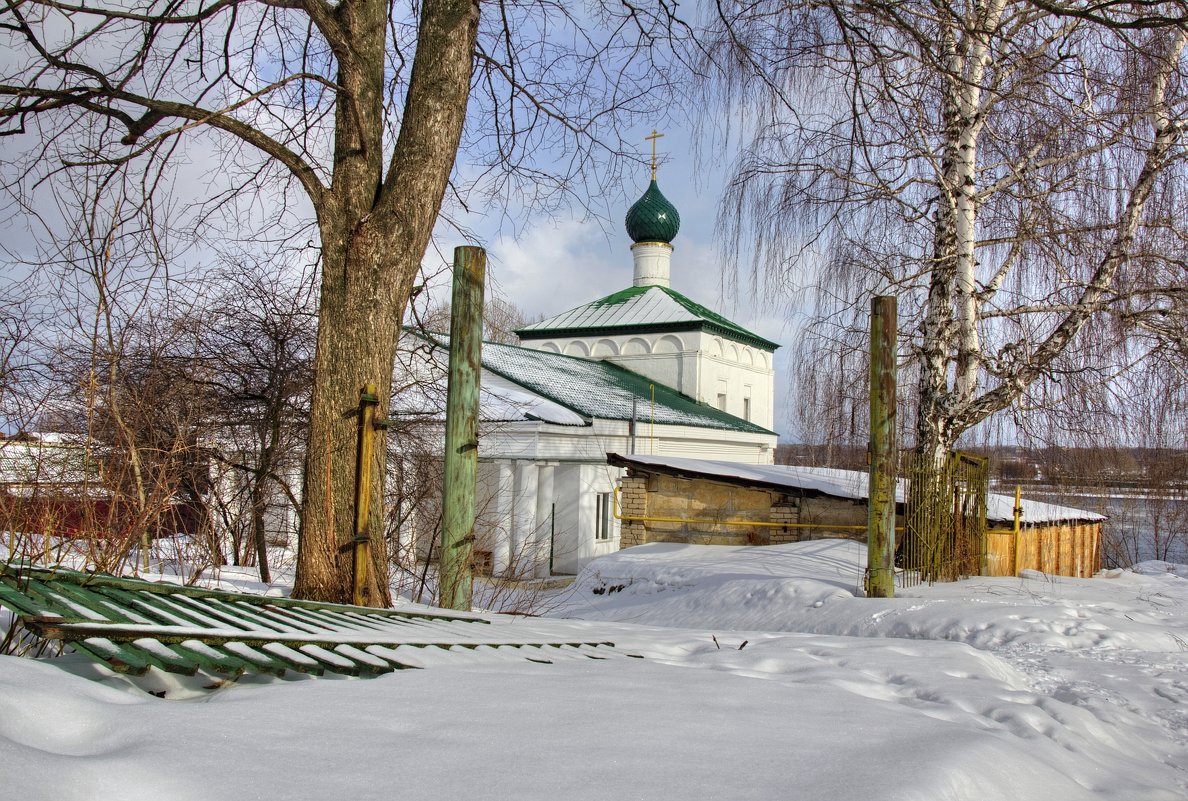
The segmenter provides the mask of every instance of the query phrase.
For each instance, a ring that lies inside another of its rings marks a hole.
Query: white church
[[[777,438],[773,428],[774,377],[773,354],[778,346],[670,288],[673,242],[679,228],[679,213],[660,191],[653,174],[648,189],[626,214],[634,265],[632,286],[515,331],[522,345],[484,343],[482,357],[476,562],[496,574],[524,578],[577,572],[588,560],[620,548],[613,491],[624,470],[607,464],[607,453],[685,457],[759,464],[772,464]],[[405,537],[433,536],[436,513],[415,517]],[[445,364],[445,339],[423,334],[431,360]],[[393,397],[393,416],[424,406],[422,401]]]

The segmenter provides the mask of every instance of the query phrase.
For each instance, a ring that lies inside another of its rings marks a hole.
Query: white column
[[[552,533],[554,523],[553,516],[555,464],[550,463],[539,466],[536,516],[537,524],[537,535],[534,550],[536,577],[547,577],[549,573],[549,563]]]
[[[519,461],[516,467],[514,521],[511,542],[511,568],[515,578],[534,576],[533,559],[537,525],[538,465],[530,461]]]
[[[495,504],[496,508],[492,560],[492,573],[497,576],[506,574],[511,562],[511,541],[512,537],[515,481],[513,466],[510,461],[499,461],[498,466],[498,484],[496,490]]]

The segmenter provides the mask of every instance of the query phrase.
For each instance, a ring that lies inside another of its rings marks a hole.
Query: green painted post
[[[482,316],[486,253],[478,246],[455,247],[454,256],[444,467],[442,543],[440,562],[439,607],[470,611],[472,591],[472,557],[475,525],[479,395],[481,359]]]
[[[868,576],[865,590],[868,597],[894,597],[894,554],[896,475],[897,471],[896,458],[897,317],[896,298],[889,296],[875,296],[871,303],[870,380],[870,456],[868,519]]]

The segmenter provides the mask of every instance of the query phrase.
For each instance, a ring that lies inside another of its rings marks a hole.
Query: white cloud
[[[494,291],[517,305],[532,319],[556,314],[631,285],[632,264],[625,234],[610,241],[598,224],[570,221],[534,226],[519,236],[503,235],[491,247],[488,275]]]

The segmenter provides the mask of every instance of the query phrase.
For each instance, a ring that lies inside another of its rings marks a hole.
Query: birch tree
[[[1141,295],[1159,320],[1159,302],[1140,265],[1181,263],[1186,238],[1174,211],[1184,176],[1182,130],[1188,105],[1185,83],[1183,3],[1086,6],[1013,0],[967,0],[958,3],[762,2],[720,5],[706,59],[724,75],[723,96],[744,115],[739,127],[747,135],[722,215],[728,238],[754,234],[757,277],[814,291],[816,347],[805,359],[809,364],[835,364],[820,353],[857,345],[869,294],[892,293],[900,297],[901,341],[907,342],[915,445],[918,456],[937,466],[965,432],[1003,410],[1024,414],[1034,403],[1059,404],[1066,389],[1081,393],[1134,363],[1112,321]]]
[[[631,6],[595,8],[582,18],[558,4],[429,0],[409,4],[362,0],[150,0],[142,4],[73,2],[69,0],[8,0],[0,13],[0,41],[6,54],[0,69],[0,132],[30,155],[10,184],[19,194],[49,171],[82,163],[160,163],[186,151],[182,142],[196,136],[219,147],[226,179],[203,213],[248,195],[252,204],[280,204],[298,217],[308,215],[321,273],[318,326],[295,595],[335,601],[349,601],[355,422],[349,415],[365,382],[381,386],[378,415],[385,417],[397,336],[405,307],[447,189],[465,205],[467,181],[476,174],[494,198],[551,204],[616,154],[615,121],[630,112],[653,112],[664,99],[651,91],[661,79],[651,60],[644,18]],[[388,603],[387,556],[378,513],[372,524],[372,603]],[[460,142],[470,147],[476,169],[450,184]],[[383,442],[376,449],[372,508],[380,509]],[[267,238],[279,231],[235,231],[230,236]],[[540,169],[540,156],[559,157],[556,169]]]

